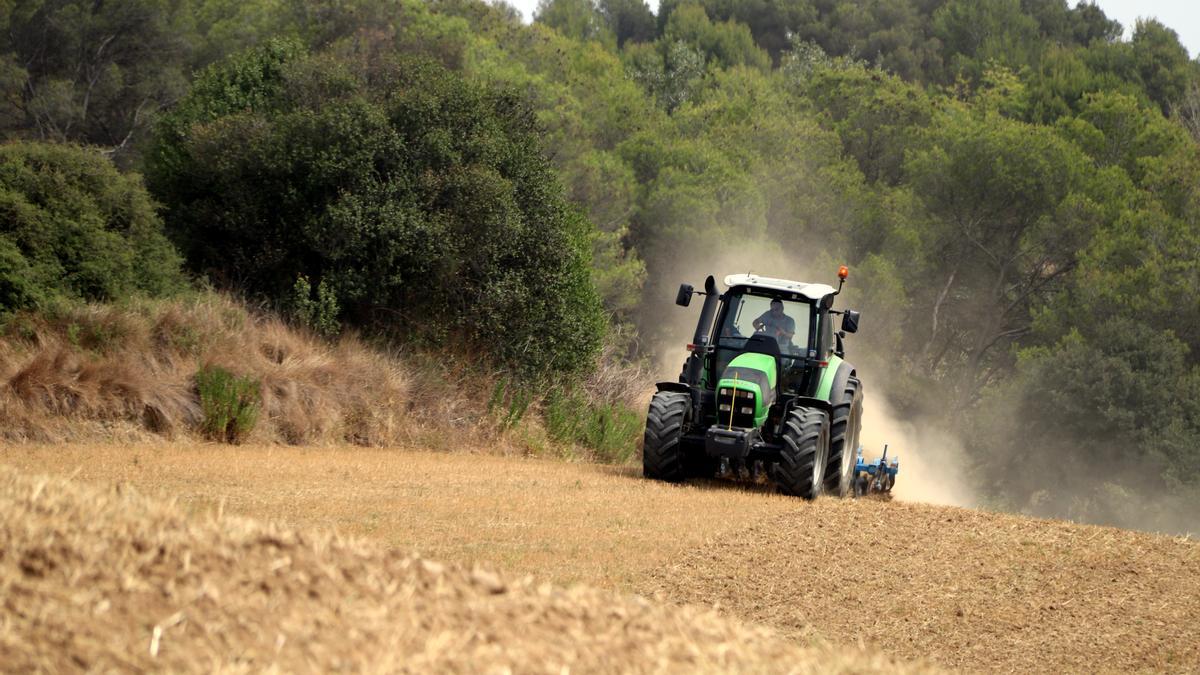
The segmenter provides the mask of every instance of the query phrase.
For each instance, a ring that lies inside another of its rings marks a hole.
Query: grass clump
[[[205,366],[196,375],[195,379],[203,416],[201,428],[205,435],[214,440],[231,443],[237,443],[246,438],[255,426],[261,406],[260,383],[250,376],[238,376],[223,368],[216,366]]]
[[[637,441],[643,430],[643,417],[622,401],[596,400],[577,390],[552,389],[546,398],[543,413],[547,431],[554,440],[582,445],[592,450],[598,460],[611,463],[624,463],[629,461],[637,449]]]

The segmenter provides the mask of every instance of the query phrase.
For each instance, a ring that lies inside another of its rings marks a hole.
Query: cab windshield
[[[711,382],[719,379],[729,363],[741,353],[748,339],[756,333],[771,336],[780,346],[780,391],[797,391],[804,386],[805,363],[812,334],[814,307],[811,303],[775,298],[743,291],[727,294],[724,313],[720,315],[717,331],[715,358],[712,362]]]
[[[747,339],[757,332],[777,340],[782,355],[804,356],[808,349],[812,306],[808,303],[782,299],[747,293],[727,296],[725,312],[717,333],[718,347],[739,350],[744,346]]]

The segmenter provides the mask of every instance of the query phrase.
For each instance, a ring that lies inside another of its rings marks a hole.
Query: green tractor
[[[844,334],[857,332],[860,313],[832,309],[849,271],[840,267],[838,288],[745,274],[725,277],[726,292],[719,294],[713,276],[707,278],[703,292],[683,283],[675,303],[686,308],[695,293],[705,298],[689,353],[678,382],[660,382],[649,406],[643,449],[644,476],[674,483],[690,477],[731,477],[772,482],[779,491],[811,500],[823,493],[845,496],[853,493],[862,416],[862,384],[853,365],[844,360]],[[841,315],[840,330],[834,330],[835,315]]]

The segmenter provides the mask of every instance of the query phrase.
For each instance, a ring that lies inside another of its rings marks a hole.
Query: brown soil
[[[767,624],[793,636],[816,633],[828,639],[890,651],[903,658],[929,658],[941,665],[970,671],[1197,671],[1200,661],[1200,541],[956,508],[889,502],[824,500],[812,506],[765,519],[692,551],[671,566],[653,573],[641,591],[657,592],[676,601],[709,604],[742,618]]]
[[[0,461],[28,474],[50,472],[101,485],[122,484],[178,502],[174,510],[92,490],[44,518],[0,503],[6,536],[26,543],[69,542],[73,557],[56,557],[55,576],[30,578],[11,554],[0,560],[0,603],[11,602],[14,579],[33,594],[24,611],[44,623],[12,622],[13,609],[0,616],[0,634],[9,646],[31,640],[38,659],[93,645],[155,666],[147,654],[154,627],[185,608],[189,629],[163,629],[168,638],[220,635],[194,647],[207,663],[234,665],[241,654],[269,654],[280,629],[286,636],[281,668],[330,669],[336,656],[352,667],[374,669],[416,663],[435,669],[510,665],[519,670],[570,662],[572,669],[687,670],[890,667],[878,654],[973,671],[1200,671],[1200,543],[1192,540],[962,509],[870,500],[805,502],[716,484],[673,486],[641,480],[633,470],[510,457],[343,448],[231,447],[185,444],[0,446]],[[415,580],[414,550],[446,563],[447,585],[467,589],[476,564],[496,565],[510,592],[496,598],[477,589],[433,604]],[[550,596],[579,607],[623,607],[646,620],[617,632],[604,611],[583,610],[570,624],[515,608],[544,602],[537,581],[510,581],[527,577],[558,584]],[[493,643],[464,643],[452,660],[434,661],[423,646],[440,631],[464,641],[477,624]],[[259,541],[264,527],[216,515],[221,513],[284,521],[295,539],[284,548]],[[288,569],[325,582],[314,570],[353,568],[354,581],[322,584],[315,599]],[[673,607],[690,604],[769,628],[793,640],[786,646],[748,626]],[[137,537],[165,537],[172,572],[140,562],[155,552]],[[100,599],[125,598],[123,584],[134,590],[121,614],[87,613]],[[650,607],[615,592],[560,589],[575,582],[653,597]],[[396,635],[398,617],[427,616],[418,637]],[[385,577],[417,594],[408,600],[377,591]],[[329,528],[374,540],[366,545],[311,533]],[[208,561],[197,576],[177,572],[183,555]],[[206,586],[233,600],[209,605],[195,598]],[[660,652],[625,639],[627,629],[641,640],[664,641]],[[397,661],[380,661],[379,650],[406,655]],[[709,647],[729,653],[729,661],[714,661]],[[293,560],[283,572],[271,568],[285,556]]]
[[[385,551],[375,544],[326,533],[293,530],[233,517],[189,517],[173,506],[138,496],[127,487],[100,489],[55,478],[30,477],[0,466],[0,664],[8,671],[191,671],[280,669],[285,672],[371,671],[378,672],[874,672],[898,667],[864,652],[801,647],[777,638],[770,629],[749,626],[705,610],[673,607],[581,586],[565,589],[527,579],[513,581],[483,569],[467,569]]]

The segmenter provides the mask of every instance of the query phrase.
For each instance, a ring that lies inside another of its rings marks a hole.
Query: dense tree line
[[[901,414],[963,429],[980,480],[1002,506],[1119,522],[1148,494],[1173,494],[1195,509],[1200,478],[1200,69],[1166,25],[1140,20],[1130,38],[1093,3],[1036,0],[664,0],[655,15],[642,0],[543,0],[531,26],[510,7],[471,0],[330,0],[282,5],[264,0],[101,3],[20,0],[0,11],[0,119],[6,138],[95,145],[122,167],[144,171],[190,272],[329,320],[327,326],[403,324],[408,336],[489,344],[506,359],[545,347],[538,367],[576,369],[590,361],[603,331],[596,297],[634,359],[671,333],[660,318],[672,285],[733,267],[819,270],[844,260],[856,268],[850,298],[867,312],[870,328],[857,338],[870,368],[883,375]]]

